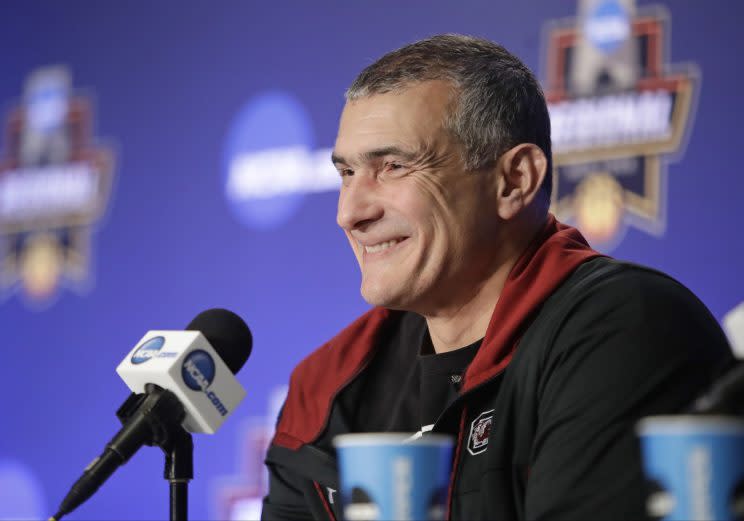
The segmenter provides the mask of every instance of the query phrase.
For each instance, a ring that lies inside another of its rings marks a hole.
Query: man
[[[446,515],[452,519],[635,518],[644,517],[644,483],[634,425],[641,416],[682,411],[732,360],[725,338],[705,307],[684,287],[658,272],[609,259],[590,249],[578,231],[559,223],[548,212],[551,187],[550,123],[544,97],[532,73],[515,57],[490,41],[448,34],[420,41],[388,54],[363,71],[349,89],[332,158],[342,178],[337,217],[361,266],[361,295],[375,307],[302,362],[293,372],[289,391],[267,459],[271,479],[263,519],[339,519],[338,479],[331,439],[346,432],[408,431],[424,437],[428,431],[450,433],[458,438]]]

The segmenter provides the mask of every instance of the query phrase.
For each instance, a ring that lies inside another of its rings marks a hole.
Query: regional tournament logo
[[[593,245],[609,250],[618,245],[628,225],[657,236],[663,233],[665,226],[667,173],[666,162],[672,157],[681,156],[692,118],[699,81],[698,69],[691,65],[668,65],[669,12],[660,7],[636,9],[634,0],[580,0],[578,18],[551,22],[546,29],[546,96],[551,117],[554,165],[552,210],[561,220],[575,224]]]
[[[30,304],[41,305],[48,303],[62,285],[74,289],[82,290],[90,286],[91,238],[93,228],[104,212],[109,198],[113,178],[114,156],[110,149],[97,145],[93,137],[93,113],[89,99],[73,92],[70,71],[60,66],[38,69],[28,77],[21,102],[7,113],[4,123],[4,140],[0,163],[0,298],[19,290]]]

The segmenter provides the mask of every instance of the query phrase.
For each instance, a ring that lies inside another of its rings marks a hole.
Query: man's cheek
[[[361,258],[362,260],[361,251],[361,247],[357,241],[352,238],[349,234],[345,232],[346,237],[353,252],[358,262],[361,267]]]
[[[360,268],[360,270],[363,266],[363,256],[362,247],[355,241],[351,243],[353,252]]]

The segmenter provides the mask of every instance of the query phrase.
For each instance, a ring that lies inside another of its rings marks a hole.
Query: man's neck
[[[493,264],[497,267],[487,277],[461,300],[429,313],[422,313],[426,321],[435,353],[442,353],[455,350],[467,346],[480,339],[484,338],[494,310],[510,272],[516,262],[541,228],[541,224],[515,235],[524,238],[511,245],[503,244],[504,257]]]
[[[449,309],[439,313],[425,316],[434,351],[440,353],[451,351],[467,346],[484,337],[494,309],[509,273],[515,261],[508,264],[502,264],[496,272],[473,294],[472,298],[453,309]]]

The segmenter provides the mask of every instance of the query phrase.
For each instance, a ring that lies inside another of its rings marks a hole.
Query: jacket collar
[[[519,340],[544,302],[579,265],[590,259],[602,255],[592,249],[578,230],[560,223],[550,214],[545,225],[518,260],[510,272],[493,313],[481,348],[466,372],[461,390],[462,394],[486,381],[502,371],[510,362]]]
[[[543,228],[520,257],[511,270],[493,313],[482,345],[466,373],[461,391],[463,393],[485,382],[502,371],[510,362],[520,338],[545,300],[582,263],[601,254],[590,248],[578,230],[560,223],[550,214]],[[326,427],[335,395],[357,376],[371,357],[381,335],[397,324],[403,313],[375,307],[363,315],[299,364],[290,377],[289,393],[280,417],[273,443],[280,446],[295,449],[318,438]]]

